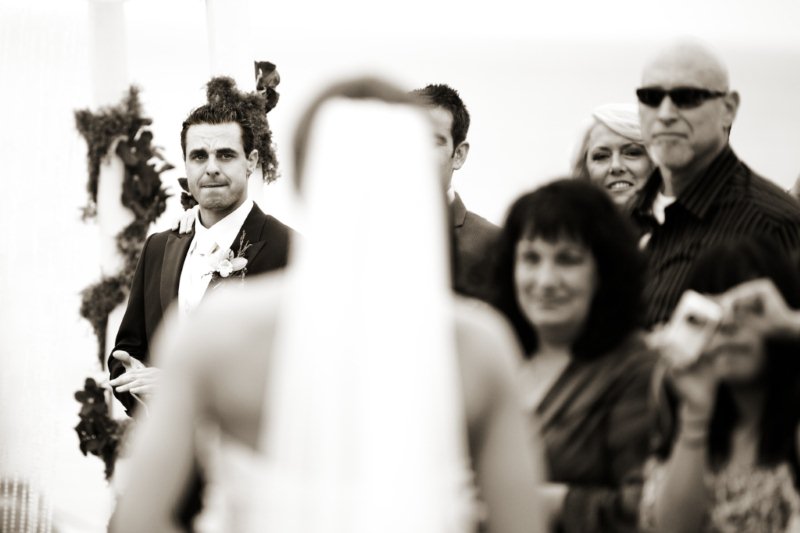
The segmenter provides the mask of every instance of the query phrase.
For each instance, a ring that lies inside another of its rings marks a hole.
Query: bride
[[[508,327],[490,308],[454,296],[451,290],[445,200],[436,171],[433,132],[426,113],[403,92],[379,80],[361,79],[338,84],[321,95],[303,116],[295,138],[296,182],[305,214],[305,236],[295,243],[288,271],[216,292],[190,321],[178,321],[173,311],[157,341],[154,356],[165,361],[165,385],[154,401],[133,442],[129,482],[112,520],[112,532],[177,531],[173,516],[197,456],[209,480],[207,495],[218,531],[247,532],[472,532],[483,521],[493,533],[544,532],[535,490],[542,477],[537,439],[530,435],[513,389],[512,366],[518,351]]]

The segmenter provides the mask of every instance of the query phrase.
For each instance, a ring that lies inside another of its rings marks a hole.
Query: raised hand
[[[743,283],[727,291],[722,298],[723,305],[733,310],[734,316],[738,322],[754,329],[765,336],[795,337],[800,336],[800,311],[790,308],[772,281],[768,279],[758,279]]]
[[[685,368],[671,367],[668,371],[668,377],[682,401],[684,408],[691,412],[694,418],[710,419],[716,399],[717,386],[719,382],[715,368],[713,357],[707,354],[703,354],[693,365]]]

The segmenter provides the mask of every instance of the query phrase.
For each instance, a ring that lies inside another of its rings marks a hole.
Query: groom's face
[[[248,176],[254,170],[258,160],[258,154],[255,149],[249,154],[244,153],[241,126],[234,122],[218,124],[198,124],[190,126],[186,134],[186,158],[185,162],[189,191],[199,204],[202,219],[211,218],[217,220],[227,215],[243,204],[247,197]],[[204,217],[204,211],[215,216]]]

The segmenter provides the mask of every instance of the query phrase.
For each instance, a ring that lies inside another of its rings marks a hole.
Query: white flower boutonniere
[[[212,276],[211,283],[213,283],[221,278],[228,278],[234,276],[244,279],[247,272],[247,266],[248,260],[243,256],[251,245],[246,239],[246,233],[242,232],[238,250],[235,255],[232,249],[216,251],[209,256],[210,270],[209,272]]]

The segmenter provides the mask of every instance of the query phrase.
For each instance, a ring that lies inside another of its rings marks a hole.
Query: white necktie
[[[218,245],[209,234],[204,234],[199,236],[187,262],[188,276],[181,281],[186,282],[185,290],[180,291],[184,293],[185,297],[181,299],[181,309],[186,315],[198,306],[205,293],[211,278],[211,272],[212,268],[211,259],[214,253],[219,249]]]

